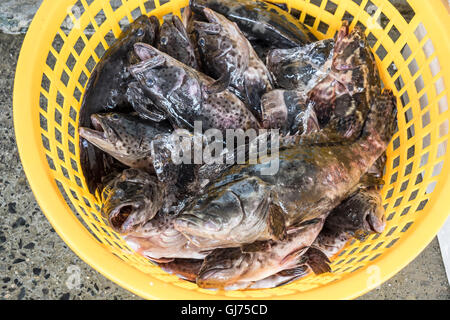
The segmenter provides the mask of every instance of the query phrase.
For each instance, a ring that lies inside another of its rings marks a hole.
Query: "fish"
[[[203,12],[208,22],[198,21],[193,22],[195,29],[198,34],[198,44],[203,64],[204,64],[213,78],[219,78],[207,89],[211,92],[220,92],[225,90],[231,85],[238,88],[243,88],[244,84],[244,80],[243,76],[248,67],[250,58],[250,45],[236,24],[228,20],[223,16],[206,7]]]
[[[131,233],[124,235],[123,238],[129,247],[139,254],[155,262],[164,263],[170,262],[174,259],[204,259],[210,252],[210,250],[193,245],[191,241],[173,227],[174,218],[174,214],[159,212],[154,218],[149,220]]]
[[[160,134],[171,132],[172,129],[168,123],[159,123],[143,120],[135,114],[105,113],[107,114],[95,114],[91,117],[94,129],[83,127],[79,128],[79,133],[81,137],[104,152],[110,155],[128,167],[139,169],[153,170],[151,154],[151,143],[153,138]]]
[[[195,27],[198,34],[198,42],[203,64],[209,68],[212,77],[218,78],[209,90],[213,92],[219,92],[228,88],[245,102],[255,116],[259,119],[261,118],[260,104],[262,95],[273,88],[272,79],[268,69],[260,59],[250,43],[242,33],[236,23],[232,22],[222,15],[206,7],[203,11],[208,23],[200,21],[194,22]]]
[[[333,56],[334,47],[335,43],[333,39],[327,39],[299,47],[287,49],[275,49],[269,52],[267,59],[267,66],[278,88],[289,90],[295,90],[302,92],[306,95],[309,91],[329,73]]]
[[[142,225],[153,218],[163,207],[166,196],[165,191],[165,186],[160,184],[155,177],[142,170],[132,169],[127,169],[109,181],[101,193],[101,201],[102,205],[101,210],[103,216],[108,222],[110,227],[115,231],[122,235],[132,233]]]
[[[302,92],[295,90],[289,90],[277,89],[264,94],[261,101],[262,113],[262,127],[266,129],[280,129],[280,131],[283,135],[292,134],[302,135],[320,131],[320,128],[317,117],[314,110],[311,105],[308,104]]]
[[[361,178],[384,152],[394,133],[396,120],[396,99],[392,92],[386,89],[381,96],[374,100],[360,136],[357,140],[337,143],[330,143],[311,139],[311,135],[295,139],[292,147],[279,151],[279,170],[271,176],[263,173],[271,166],[271,162],[262,161],[257,164],[236,165],[222,173],[217,180],[205,187],[201,195],[183,210],[175,223],[176,229],[185,234],[210,239],[216,243],[220,241],[228,245],[233,241],[238,246],[258,240],[283,240],[288,232],[304,221],[313,219],[335,208],[358,188]],[[240,231],[245,225],[245,232]]]
[[[190,0],[190,7],[194,12],[199,13],[207,7],[223,15],[230,20],[236,23],[249,40],[260,40],[280,48],[292,48],[316,41],[317,39],[306,27],[288,13],[282,10],[278,7],[269,3],[261,1],[243,0]]]
[[[300,228],[288,236],[287,240],[266,243],[253,251],[244,251],[240,248],[235,248],[217,249],[213,251],[206,257],[196,280],[197,285],[201,288],[230,289],[239,284],[260,281],[276,274],[284,270],[292,269],[304,264],[304,255],[316,238],[323,226],[325,216],[307,222]]]
[[[356,27],[350,33],[348,21],[344,21],[336,37],[331,68],[327,76],[322,79],[308,94],[308,99],[314,106],[320,125],[323,126],[330,122],[333,118],[339,118],[341,122],[346,120],[345,114],[350,116],[348,117],[360,116],[364,117],[370,107],[371,98],[381,94],[381,79],[376,64],[374,56],[370,49],[364,32],[361,28]],[[348,108],[349,103],[360,109],[356,112]],[[343,133],[348,136],[350,133]]]
[[[246,107],[243,102],[228,90],[218,93],[208,93],[206,89],[213,83],[213,79],[181,63],[164,53],[149,45],[139,43],[135,45],[136,54],[144,61],[129,68],[132,74],[140,83],[146,94],[164,111],[175,128],[192,130],[196,121],[201,122],[204,130],[215,129],[225,132],[226,129],[259,129],[259,122]]]
[[[128,85],[133,79],[126,68],[134,58],[129,54],[133,51],[133,45],[138,42],[153,43],[159,27],[159,20],[155,17],[142,16],[135,21],[121,34],[119,38],[105,53],[94,69],[87,83],[79,114],[79,127],[91,127],[91,115],[102,112],[114,109],[128,109],[127,91]],[[80,157],[81,169],[85,178],[89,191],[93,194],[101,182],[101,178],[109,173],[113,162],[112,159],[86,142],[87,141],[80,137]]]
[[[199,70],[199,66],[197,62],[198,59],[195,52],[195,47],[183,23],[179,17],[175,15],[173,15],[165,19],[160,29],[158,37],[156,41],[157,43],[157,48],[161,51],[168,54],[182,63],[194,69]]]

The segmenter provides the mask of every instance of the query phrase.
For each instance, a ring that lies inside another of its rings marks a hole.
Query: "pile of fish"
[[[189,7],[184,9],[183,20],[176,16],[166,17],[161,26],[158,18],[142,16],[129,26],[97,65],[88,83],[80,114],[80,144],[82,169],[90,190],[101,198],[103,215],[113,229],[121,235],[134,250],[170,272],[203,288],[234,290],[272,288],[286,284],[312,273],[318,274],[331,272],[330,261],[352,237],[363,241],[370,234],[384,232],[385,219],[380,192],[386,159],[385,151],[396,129],[396,99],[391,90],[383,90],[377,68],[363,31],[357,28],[350,32],[348,23],[344,21],[335,38],[319,41],[296,19],[280,6],[263,1],[241,0],[191,0]],[[173,141],[169,138],[176,129],[183,129],[192,134],[196,121],[201,121],[203,130],[214,129],[224,132],[228,129],[278,129],[280,133],[279,170],[273,175],[262,174],[268,162],[228,165],[174,164],[171,159]]]

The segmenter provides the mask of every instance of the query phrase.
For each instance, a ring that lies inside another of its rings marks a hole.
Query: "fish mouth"
[[[107,128],[99,115],[92,115],[91,118],[92,125],[94,129],[82,127],[78,130],[81,137],[87,140],[98,147],[103,146],[109,142],[109,138],[107,134]]]
[[[115,231],[119,233],[124,234],[131,232],[133,227],[132,223],[133,221],[132,217],[137,209],[139,208],[139,205],[131,203],[125,203],[120,205],[113,209],[109,215],[109,221],[111,226]]]

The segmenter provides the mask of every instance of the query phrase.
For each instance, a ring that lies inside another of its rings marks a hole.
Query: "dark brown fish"
[[[153,171],[151,152],[151,142],[158,135],[166,133],[170,133],[172,129],[169,124],[163,122],[159,123],[143,120],[135,114],[129,114],[108,113],[104,114],[95,114],[91,116],[94,129],[81,127],[79,130],[80,136],[96,147],[100,149],[128,167],[144,169]]]
[[[102,193],[102,206],[101,210],[103,215],[113,229],[120,234],[128,234],[133,232],[146,222],[150,220],[163,208],[166,195],[164,186],[158,183],[156,178],[141,170],[130,169],[125,171],[113,179],[107,184]]]
[[[277,89],[267,93],[262,98],[261,104],[262,112],[262,126],[267,129],[280,129],[280,131],[283,135],[292,134],[299,134],[299,135],[312,133],[320,130],[316,114],[312,106],[307,104],[307,103],[302,92]]]
[[[215,81],[199,72],[179,62],[173,58],[146,44],[136,44],[135,50],[143,62],[130,68],[131,72],[140,83],[146,94],[157,104],[159,109],[164,111],[175,127],[193,130],[195,121],[202,122],[203,129],[207,130],[213,128],[223,131],[227,129],[246,129],[259,127],[258,121],[246,107],[243,102],[228,90],[218,93],[208,93],[206,89]]]
[[[116,42],[106,52],[94,69],[87,84],[79,116],[79,127],[91,127],[91,115],[120,107],[125,107],[128,105],[127,92],[128,85],[133,79],[127,69],[132,58],[129,54],[133,52],[133,45],[138,42],[153,43],[160,23],[156,17],[150,17],[142,16],[134,22],[124,31]],[[85,177],[90,192],[94,193],[102,178],[109,173],[112,160],[102,152],[87,144],[85,140],[80,138],[80,161],[84,177]]]
[[[364,118],[369,108],[372,97],[381,95],[381,82],[375,60],[368,44],[363,30],[357,27],[350,33],[348,22],[344,21],[343,25],[336,38],[331,69],[328,75],[309,92],[309,100],[313,103],[319,122],[322,127],[329,123],[333,117],[338,118],[342,122],[356,116]],[[349,132],[342,132],[347,136],[352,132],[359,130],[355,128]],[[349,109],[349,105],[354,105],[354,109],[358,109],[358,112]]]
[[[258,250],[250,252],[243,252],[241,248],[219,249],[215,250],[206,257],[198,276],[197,281],[198,286],[202,288],[216,288],[231,289],[235,286],[244,283],[253,283],[270,277],[282,271],[295,268],[304,264],[303,256],[310,246],[314,241],[322,228],[324,221],[324,216],[304,225],[296,231],[289,235],[285,241],[272,242]]]
[[[396,100],[391,91],[386,92],[373,102],[371,111],[365,122],[363,131],[359,139],[353,142],[333,144],[321,141],[317,142],[309,135],[295,142],[292,148],[279,151],[279,170],[271,176],[262,173],[273,164],[269,163],[237,165],[224,172],[216,182],[209,185],[201,196],[183,211],[174,226],[183,233],[213,240],[217,244],[218,240],[228,245],[233,241],[238,245],[258,240],[279,239],[285,237],[286,231],[291,229],[301,222],[313,219],[332,210],[353,193],[358,186],[361,178],[384,152],[393,135],[396,119]],[[241,231],[245,225],[245,232]]]
[[[223,15],[232,21],[237,23],[239,27],[250,41],[257,39],[276,46],[280,48],[290,48],[303,45],[317,40],[315,36],[302,24],[288,13],[276,6],[266,2],[261,1],[243,0],[190,0],[190,7],[194,12],[199,13],[207,7]]]
[[[199,70],[199,66],[197,62],[197,58],[195,52],[195,47],[190,38],[182,22],[178,16],[174,15],[165,19],[163,24],[160,29],[159,36],[157,40],[157,48],[161,51],[166,53],[182,63],[191,67],[194,69]]]
[[[204,8],[204,14],[209,22],[195,22],[196,30],[198,34],[198,41],[203,63],[210,71],[212,76],[218,79],[211,90],[220,91],[224,90],[228,88],[244,101],[257,118],[261,120],[261,96],[265,93],[273,88],[271,75],[265,65],[259,58],[252,46],[239,29],[237,25],[226,18],[222,15],[208,8]]]

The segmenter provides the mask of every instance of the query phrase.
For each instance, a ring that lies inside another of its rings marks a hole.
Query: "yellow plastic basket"
[[[188,0],[44,0],[27,34],[18,63],[14,92],[14,119],[17,141],[23,165],[31,187],[43,211],[58,233],[76,254],[98,271],[125,288],[144,298],[177,299],[261,298],[269,299],[344,299],[356,297],[378,286],[408,264],[428,245],[448,216],[450,204],[450,171],[448,95],[450,91],[450,12],[446,0],[404,0],[404,6],[412,8],[413,16],[404,16],[393,5],[391,0],[300,0],[282,1],[320,38],[332,38],[344,19],[351,21],[351,27],[358,25],[364,26],[375,55],[385,86],[394,90],[399,98],[399,129],[388,149],[388,159],[383,196],[388,221],[386,231],[363,242],[353,241],[332,263],[333,273],[308,277],[281,288],[252,291],[213,291],[200,289],[195,285],[168,274],[133,252],[105,223],[99,211],[99,203],[88,191],[79,162],[78,114],[85,85],[95,65],[111,43],[108,39],[119,36],[122,25],[132,21],[142,14],[153,14],[161,18],[168,14],[180,15]]]

